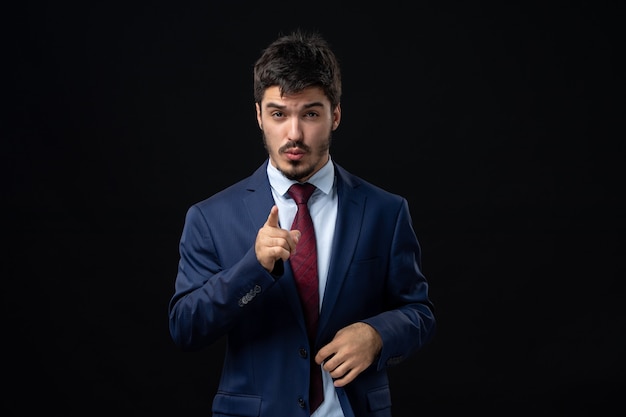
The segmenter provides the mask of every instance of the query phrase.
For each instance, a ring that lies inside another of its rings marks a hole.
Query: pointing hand
[[[287,260],[294,251],[300,235],[300,231],[290,231],[280,228],[278,222],[278,209],[275,204],[271,209],[266,222],[259,230],[255,242],[255,252],[258,260],[265,269],[269,271],[273,271],[275,262],[280,259]]]

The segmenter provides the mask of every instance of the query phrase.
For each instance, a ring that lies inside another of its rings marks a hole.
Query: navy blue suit
[[[272,273],[267,272],[256,259],[254,248],[257,231],[263,226],[274,203],[266,170],[267,160],[249,177],[194,205],[188,210],[180,242],[180,259],[174,294],[169,305],[171,335],[175,343],[184,350],[195,350],[208,345],[227,335],[226,353],[218,391],[213,402],[213,416],[243,416],[288,417],[307,416],[309,357],[330,341],[338,330],[357,321],[367,322],[382,336],[383,346],[379,358],[353,381],[337,392],[346,416],[365,417],[391,416],[391,399],[386,368],[399,363],[426,344],[434,331],[435,321],[427,283],[421,271],[420,248],[413,229],[407,201],[402,197],[383,190],[347,172],[334,162],[338,197],[338,214],[328,276],[315,349],[310,352],[302,310],[288,261],[279,261]]]

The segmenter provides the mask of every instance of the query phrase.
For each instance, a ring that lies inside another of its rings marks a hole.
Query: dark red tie
[[[313,224],[307,204],[309,198],[315,190],[315,186],[309,183],[291,185],[288,194],[296,201],[298,209],[291,228],[302,232],[296,248],[296,253],[290,257],[291,264],[295,280],[303,307],[310,345],[314,347],[319,311],[319,298],[316,239]],[[310,402],[310,411],[311,413],[323,402],[323,392],[321,371],[320,366],[315,363],[312,349],[310,349],[311,369]]]

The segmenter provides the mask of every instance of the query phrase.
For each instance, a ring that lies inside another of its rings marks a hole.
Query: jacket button
[[[298,400],[298,404],[300,407],[301,408],[305,408],[306,406],[305,402],[303,398],[299,398]]]
[[[300,348],[299,351],[299,356],[302,358],[307,358],[308,354],[306,349],[304,348]]]

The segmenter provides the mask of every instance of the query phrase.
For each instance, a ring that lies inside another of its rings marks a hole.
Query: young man
[[[227,336],[226,354],[218,391],[212,405],[213,416],[295,417],[300,416],[340,417],[391,416],[391,398],[386,368],[399,363],[426,345],[436,325],[427,282],[421,271],[421,254],[406,199],[366,182],[343,169],[330,156],[331,136],[341,122],[341,77],[339,63],[326,41],[317,33],[295,32],[279,38],[267,47],[254,66],[254,92],[257,119],[269,158],[248,177],[189,208],[180,240],[180,262],[168,313],[172,338],[182,350],[197,350]],[[295,204],[297,197],[290,188],[295,183],[315,185],[308,203]],[[308,227],[291,223],[309,208],[313,225]],[[301,284],[303,268],[313,272],[307,284]],[[321,381],[322,393],[313,393],[317,381]],[[310,298],[314,307],[306,313]]]

